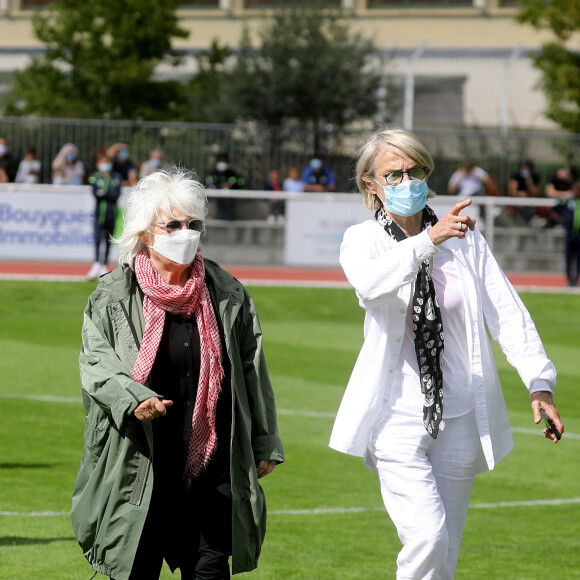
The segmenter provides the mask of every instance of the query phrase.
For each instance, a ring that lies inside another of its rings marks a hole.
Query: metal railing
[[[264,189],[270,169],[279,169],[283,177],[290,167],[304,168],[314,151],[315,138],[311,130],[304,127],[266,127],[254,124],[237,125],[96,120],[11,118],[0,117],[0,136],[8,140],[11,152],[17,158],[22,158],[28,146],[34,145],[42,163],[41,182],[51,183],[51,162],[65,143],[71,142],[77,146],[88,173],[93,172],[95,158],[101,150],[119,141],[131,145],[132,159],[138,164],[148,159],[151,149],[162,148],[167,161],[193,169],[202,179],[212,168],[217,152],[228,151],[231,164],[244,178],[249,189]],[[539,185],[541,193],[555,170],[564,165],[574,165],[575,160],[580,158],[580,134],[515,131],[506,134],[498,130],[464,129],[424,129],[417,127],[415,132],[433,156],[436,168],[430,179],[430,187],[440,194],[444,193],[450,176],[464,160],[469,159],[490,173],[501,195],[507,195],[508,181],[524,158],[535,162],[540,181]],[[327,164],[335,172],[339,191],[354,191],[354,154],[372,131],[371,123],[360,129],[343,129],[327,126],[318,146]]]

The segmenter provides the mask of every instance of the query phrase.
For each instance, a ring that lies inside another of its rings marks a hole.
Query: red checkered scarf
[[[146,252],[142,250],[135,259],[135,271],[138,283],[144,293],[144,306],[145,328],[139,353],[132,372],[132,378],[143,385],[152,368],[163,333],[165,317],[165,311],[184,316],[195,315],[200,339],[200,368],[197,395],[192,420],[192,428],[189,442],[184,479],[187,485],[206,467],[210,457],[217,445],[217,439],[215,425],[216,405],[221,389],[221,383],[223,375],[221,342],[219,329],[205,280],[205,270],[203,260],[198,254],[191,266],[189,279],[183,288],[167,284],[153,266]]]

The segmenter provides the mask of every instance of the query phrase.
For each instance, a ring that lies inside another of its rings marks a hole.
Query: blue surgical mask
[[[374,181],[383,188],[385,197],[384,205],[385,209],[394,214],[408,217],[416,214],[424,209],[429,192],[426,180],[406,180],[395,186],[385,186],[373,179]]]
[[[103,173],[107,173],[111,171],[112,167],[112,164],[110,163],[99,163],[98,166],[99,171]]]

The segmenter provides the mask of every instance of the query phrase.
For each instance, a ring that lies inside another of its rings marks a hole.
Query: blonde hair
[[[356,153],[356,180],[358,188],[363,197],[363,202],[366,208],[373,211],[380,208],[382,203],[378,196],[374,195],[367,185],[368,178],[375,177],[377,155],[382,151],[393,149],[397,149],[413,160],[420,166],[426,168],[426,179],[430,176],[434,169],[434,163],[431,156],[415,135],[409,132],[395,127],[391,128],[382,127],[374,133]],[[429,197],[436,195],[430,190]]]
[[[175,218],[172,211],[177,210],[190,219],[196,219],[205,220],[208,210],[205,189],[194,173],[183,168],[171,167],[166,170],[158,171],[140,180],[128,195],[124,208],[123,230],[121,236],[114,241],[119,245],[119,262],[133,267],[134,259],[144,246],[139,238],[139,234],[147,230],[158,216],[163,213],[170,217]]]

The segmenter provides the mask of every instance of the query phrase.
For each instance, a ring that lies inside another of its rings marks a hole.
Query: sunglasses
[[[407,171],[393,171],[386,174],[384,176],[387,185],[394,186],[399,184],[402,180],[404,175],[407,174],[410,180],[421,180],[425,179],[426,175],[426,168],[422,167],[414,167]]]
[[[176,219],[161,223],[155,223],[154,225],[165,228],[166,232],[169,234],[180,230],[184,227],[190,230],[201,232],[203,232],[205,227],[205,222],[201,220],[196,219],[186,220],[181,221]]]

